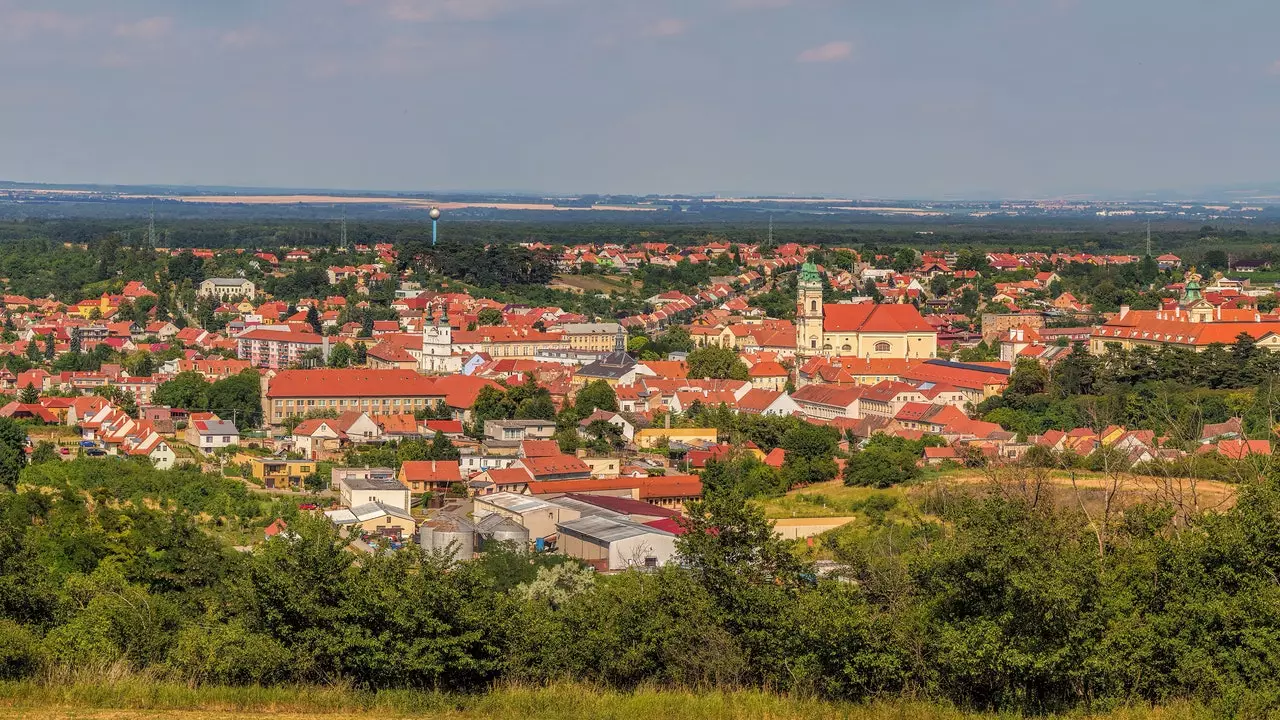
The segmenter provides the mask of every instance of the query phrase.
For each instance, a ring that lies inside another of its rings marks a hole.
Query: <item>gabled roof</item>
[[[823,309],[823,328],[825,332],[848,332],[893,333],[908,332],[931,333],[935,332],[934,328],[926,322],[914,305],[906,304],[890,304],[860,303],[858,304],[826,304]]]

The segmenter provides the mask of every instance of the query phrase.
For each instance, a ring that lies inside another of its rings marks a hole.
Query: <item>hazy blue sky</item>
[[[1280,181],[1280,1],[1268,0],[543,0],[0,0],[0,178],[55,182],[172,183],[403,189],[523,189],[553,192],[688,192],[823,193],[870,197],[966,195],[1033,196]]]

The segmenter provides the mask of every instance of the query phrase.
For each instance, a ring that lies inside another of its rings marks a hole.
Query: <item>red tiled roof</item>
[[[400,475],[401,479],[407,482],[459,482],[462,478],[458,461],[406,461],[401,466]]]
[[[862,303],[858,304],[828,304],[824,306],[823,328],[825,332],[917,332],[932,333],[935,329],[926,322],[918,310],[911,304],[887,304]]]
[[[590,467],[581,460],[575,456],[562,454],[529,458],[524,458],[520,462],[528,471],[536,477],[541,476],[573,473],[590,474]]]

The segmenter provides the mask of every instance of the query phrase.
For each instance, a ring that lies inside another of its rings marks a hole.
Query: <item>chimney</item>
[[[1221,311],[1222,307],[1223,306],[1219,305],[1215,307],[1216,320],[1221,320]]]
[[[1121,305],[1119,309],[1119,319],[1123,319],[1129,312],[1130,309],[1128,305]]]
[[[1175,318],[1180,318],[1180,305],[1177,305],[1174,307],[1175,311]]]

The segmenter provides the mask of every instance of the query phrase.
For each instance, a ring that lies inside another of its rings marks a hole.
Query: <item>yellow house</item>
[[[69,309],[69,312],[74,312],[86,319],[90,319],[96,310],[100,318],[106,318],[112,314],[109,296],[104,293],[101,297],[96,300],[85,300]]]
[[[713,428],[649,428],[637,432],[634,439],[638,449],[654,449],[672,441],[688,444],[713,444],[717,442],[717,430]]]
[[[238,464],[250,464],[252,477],[260,481],[268,488],[285,488],[302,483],[305,478],[316,472],[316,465],[315,461],[259,457],[242,454],[237,454],[233,460]]]

